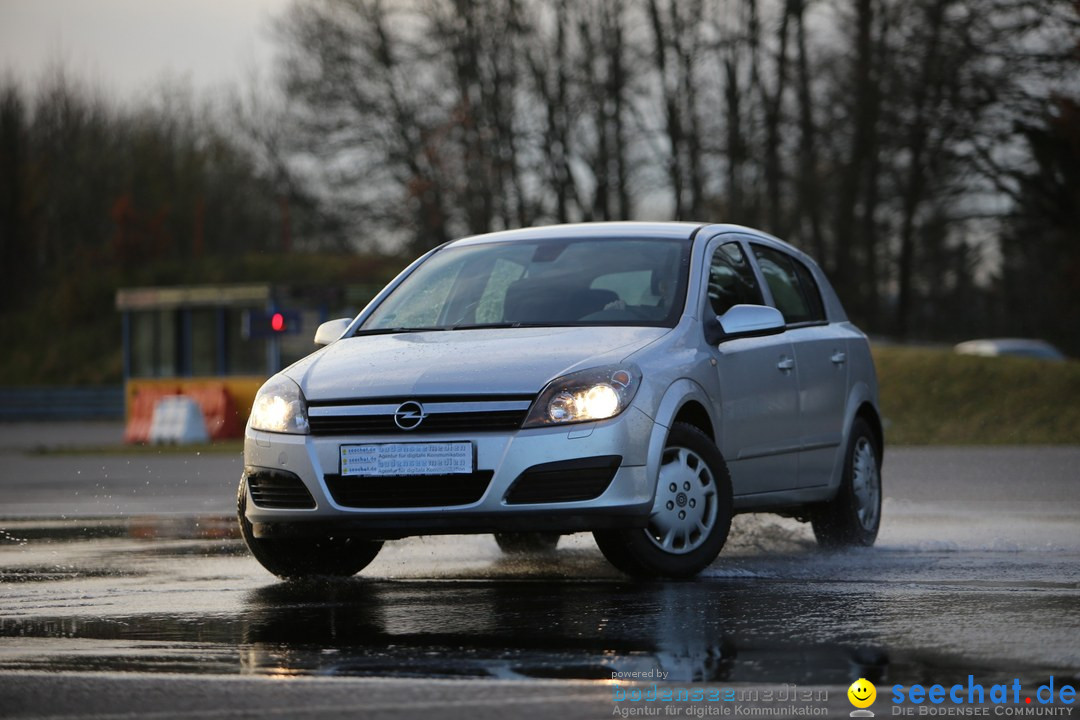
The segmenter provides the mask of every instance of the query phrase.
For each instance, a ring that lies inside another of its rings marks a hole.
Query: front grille
[[[368,399],[356,401],[312,402],[309,407],[309,425],[312,435],[364,435],[452,433],[458,434],[476,432],[512,431],[521,428],[532,401],[532,396],[483,396],[479,397],[449,397]],[[426,416],[413,430],[402,430],[395,422],[394,413],[401,404],[410,401],[422,404]]]
[[[506,504],[552,503],[590,500],[600,496],[608,488],[621,463],[621,456],[600,456],[590,458],[553,462],[533,466],[524,471],[512,484],[505,498]]]
[[[249,469],[244,472],[253,502],[257,507],[271,509],[314,509],[316,505],[315,501],[305,485],[295,474],[286,471],[263,469]]]
[[[465,474],[377,477],[326,475],[325,481],[331,497],[341,506],[355,508],[406,508],[455,506],[472,504],[480,500],[491,481],[494,471],[486,470]]]
[[[412,431],[404,431],[396,425],[392,415],[341,416],[309,417],[310,432],[315,435],[398,434],[407,432],[418,433],[488,431],[513,430],[519,429],[525,418],[527,410],[478,413],[449,413],[427,416],[419,427]]]

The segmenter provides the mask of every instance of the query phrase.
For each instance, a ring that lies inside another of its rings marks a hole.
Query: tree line
[[[243,255],[378,249],[410,256],[463,234],[555,222],[637,219],[676,219],[739,223],[767,230],[811,253],[829,274],[853,319],[872,333],[911,339],[955,340],[978,335],[1042,336],[1080,355],[1080,42],[1080,6],[1070,0],[296,0],[275,22],[279,57],[270,88],[253,88],[214,106],[171,87],[146,100],[118,103],[56,71],[28,86],[0,77],[0,301],[6,314],[38,297],[72,295],[63,308],[98,308],[64,288],[87,270],[121,268],[125,283],[164,282],[178,275],[166,269],[204,258],[206,268]]]
[[[250,150],[227,112],[197,98],[182,86],[161,88],[148,100],[124,104],[109,100],[106,94],[73,78],[66,68],[51,69],[30,88],[10,77],[0,79],[0,261],[6,271],[0,297],[15,303],[20,294],[44,281],[59,281],[68,273],[104,265],[133,272],[158,263],[179,263],[207,256],[234,256],[288,247],[294,225],[302,233],[312,225],[303,194],[279,185],[261,155]],[[282,215],[292,212],[291,223],[282,224]]]
[[[74,77],[70,69],[55,68],[31,84],[0,76],[0,344],[6,349],[0,361],[5,383],[111,383],[120,380],[120,324],[114,305],[115,292],[120,286],[281,280],[256,261],[259,254],[323,248],[305,240],[328,235],[316,205],[302,191],[280,181],[267,157],[230,109],[202,100],[181,86],[163,86],[148,98],[122,103]]]
[[[293,148],[318,159],[327,196],[360,236],[391,236],[416,253],[458,235],[550,222],[633,219],[684,219],[741,223],[768,230],[815,255],[830,275],[853,318],[873,331],[903,337],[951,337],[974,333],[1046,334],[1078,351],[1078,341],[1006,303],[1012,276],[1027,253],[1010,248],[1020,224],[1050,222],[1028,212],[1040,185],[1056,172],[1039,161],[1038,138],[1063,124],[1063,97],[1076,92],[1080,8],[1071,0],[329,0],[298,0],[276,23],[283,60],[278,78],[287,101]],[[1060,219],[1058,246],[1075,256],[1080,229],[1073,216]],[[1052,160],[1076,168],[1077,149]],[[1045,246],[1037,231],[1024,241]]]

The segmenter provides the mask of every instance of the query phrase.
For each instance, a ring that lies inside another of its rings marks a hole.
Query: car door
[[[790,489],[797,485],[797,451],[799,442],[798,399],[794,351],[785,332],[769,336],[726,340],[713,348],[721,395],[714,401],[723,423],[721,450],[729,467],[735,496]],[[705,252],[708,259],[706,312],[720,316],[735,304],[764,304],[759,280],[752,267],[746,245],[729,234],[711,241]]]
[[[755,243],[751,246],[756,260],[776,305],[785,317],[788,328],[787,335],[794,349],[795,373],[798,382],[799,432],[799,487],[810,487],[828,484],[833,474],[843,436],[843,424],[848,383],[848,333],[841,325],[828,323],[818,285],[809,267],[792,255],[774,248]]]

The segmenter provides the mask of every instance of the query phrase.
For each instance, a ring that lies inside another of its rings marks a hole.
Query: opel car
[[[269,379],[257,394],[246,430],[243,474],[238,493],[239,523],[249,550],[266,569],[282,578],[356,574],[374,559],[385,541],[416,535],[492,532],[507,551],[551,547],[562,534],[590,531],[603,555],[620,571],[636,577],[693,577],[718,558],[734,513],[771,512],[808,522],[821,546],[866,546],[874,543],[881,520],[883,436],[875,372],[866,336],[852,324],[820,267],[801,250],[761,232],[735,225],[678,223],[600,223],[538,227],[467,237],[441,245],[412,262],[356,316],[320,325],[314,341],[323,347]]]

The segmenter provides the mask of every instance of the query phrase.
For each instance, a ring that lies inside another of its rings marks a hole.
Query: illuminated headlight
[[[271,432],[301,434],[306,434],[309,430],[306,401],[297,383],[282,375],[276,375],[268,380],[257,393],[254,401],[250,418],[250,425],[252,429]]]
[[[533,404],[523,427],[527,428],[602,420],[616,416],[628,407],[636,393],[641,380],[641,373],[636,367],[619,365],[597,368],[577,372],[558,378],[547,385]]]

